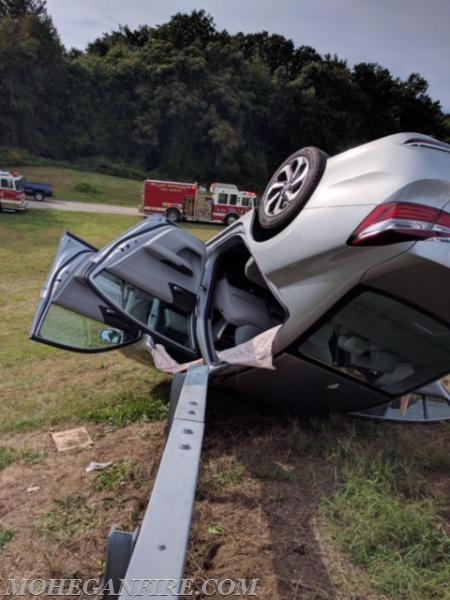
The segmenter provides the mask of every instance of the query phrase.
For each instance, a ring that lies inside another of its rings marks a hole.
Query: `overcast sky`
[[[212,15],[218,29],[225,29],[231,33],[242,31],[246,33],[264,31],[281,34],[293,40],[296,46],[309,45],[321,53],[337,53],[339,57],[347,59],[350,65],[361,61],[376,62],[388,68],[394,76],[405,78],[412,72],[419,72],[429,82],[429,92],[433,99],[440,100],[444,110],[450,111],[450,0],[191,0],[47,0],[47,8],[65,46],[84,49],[90,41],[123,25],[135,28],[142,24],[157,25],[168,21],[175,12],[189,12],[195,9],[204,9]]]

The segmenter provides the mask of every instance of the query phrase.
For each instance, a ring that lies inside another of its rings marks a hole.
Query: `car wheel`
[[[36,191],[34,194],[34,199],[39,202],[44,200],[44,196],[43,192],[39,191]]]
[[[307,147],[297,151],[285,160],[272,177],[262,196],[258,211],[259,223],[263,229],[281,229],[291,222],[304,206],[316,188],[324,172],[327,160],[327,154],[315,147]]]
[[[180,219],[180,213],[177,209],[173,208],[171,208],[166,211],[166,218],[171,222],[177,223]]]
[[[119,598],[119,594],[113,593],[120,590],[122,581],[125,577],[126,573],[134,548],[138,534],[137,528],[133,533],[118,530],[113,528],[108,537],[104,576],[104,581],[105,585],[111,580],[113,584],[113,592],[107,585],[103,596],[103,600],[115,600]]]
[[[228,214],[224,219],[224,224],[227,226],[231,225],[233,223],[238,220],[239,216],[235,214]]]

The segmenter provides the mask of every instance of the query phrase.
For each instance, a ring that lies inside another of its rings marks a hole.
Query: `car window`
[[[342,305],[305,339],[291,348],[292,353],[318,361],[351,377],[390,394],[399,395],[438,378],[447,372],[450,364],[450,327],[400,301],[373,291],[365,290]]]
[[[353,413],[358,416],[363,416],[374,419],[410,422],[441,421],[446,420],[450,420],[450,404],[444,398],[418,394],[419,393],[412,393],[396,399],[391,402],[374,407],[369,408]]]
[[[172,305],[120,279],[108,271],[103,271],[95,277],[95,282],[101,292],[115,305],[121,308],[147,330],[152,333],[157,333],[183,346],[191,349],[195,348],[191,330],[191,311],[183,312]]]
[[[13,187],[13,185],[12,180],[6,178],[2,178],[0,181],[0,187],[6,189],[12,189]]]
[[[100,322],[52,303],[37,334],[41,339],[56,345],[78,350],[93,351],[108,349],[114,346],[122,345],[137,338],[135,333],[106,325]]]

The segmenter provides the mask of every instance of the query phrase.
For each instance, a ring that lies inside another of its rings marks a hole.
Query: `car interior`
[[[219,257],[216,266],[214,278],[214,285],[210,310],[210,325],[213,343],[216,350],[223,350],[245,342],[266,330],[283,323],[286,318],[285,311],[270,291],[253,258],[243,242],[237,242]]]

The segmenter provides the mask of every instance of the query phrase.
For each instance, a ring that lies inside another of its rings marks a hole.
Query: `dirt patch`
[[[38,464],[28,464],[23,460],[18,460],[0,473],[0,527],[14,531],[13,539],[2,552],[0,568],[0,591],[6,579],[69,577],[95,578],[101,576],[108,532],[113,524],[130,531],[136,526],[150,491],[162,450],[164,425],[160,423],[133,425],[113,432],[103,426],[87,427],[95,446],[86,450],[57,453],[49,434],[36,433],[13,436],[4,442],[17,451],[26,445],[27,451],[47,456]],[[116,489],[93,492],[91,483],[98,474],[84,472],[90,461],[119,463],[126,458],[134,468],[133,481],[126,481]],[[28,493],[27,489],[31,486],[39,486],[39,491]]]
[[[450,442],[450,428],[442,426],[371,425],[368,430],[345,419],[332,426],[318,422],[312,428],[302,423],[298,426],[291,420],[255,412],[252,408],[211,398],[201,470],[185,577],[195,579],[194,590],[201,592],[201,584],[208,579],[260,579],[256,589],[258,599],[287,600],[300,598],[307,600],[381,600],[381,596],[371,588],[363,571],[354,566],[336,550],[322,519],[320,503],[334,492],[336,482],[333,463],[329,459],[330,452],[345,440],[354,440],[366,434],[374,435],[373,451],[393,443],[393,450],[406,458],[413,456],[428,465],[424,472],[424,485],[443,507],[448,503],[450,475],[444,472],[445,450]],[[111,525],[132,531],[143,515],[163,448],[165,422],[134,425],[114,431],[104,426],[86,426],[94,442],[93,448],[77,452],[57,453],[48,433],[16,435],[2,441],[17,453],[26,447],[28,455],[45,457],[37,464],[29,464],[21,457],[0,473],[0,526],[14,531],[14,536],[1,553],[0,592],[6,578],[100,578],[103,572],[106,542]],[[123,482],[116,480],[94,488],[91,483],[98,474],[84,472],[90,461],[124,464]],[[25,490],[35,484],[41,489],[31,494]],[[442,515],[447,527],[448,519],[444,509]]]

